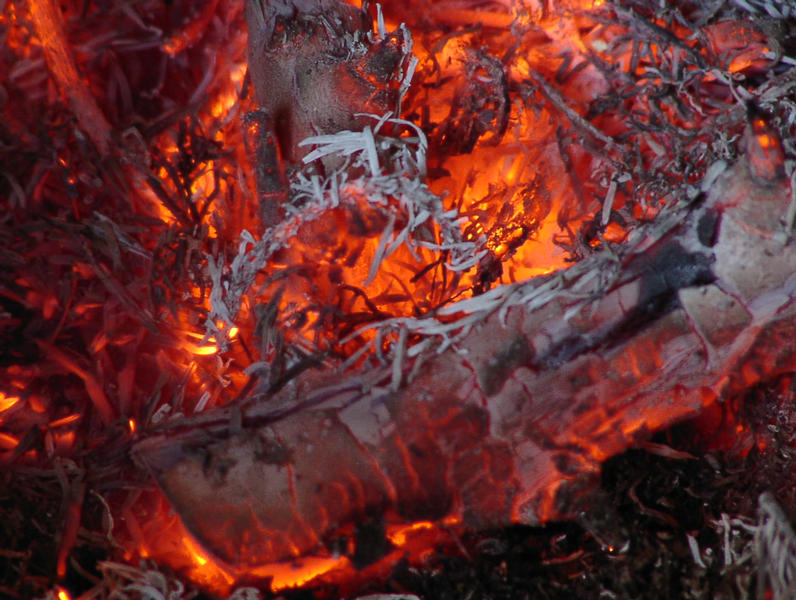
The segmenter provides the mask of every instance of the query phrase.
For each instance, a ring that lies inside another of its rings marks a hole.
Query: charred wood
[[[301,141],[312,136],[336,133],[343,130],[360,129],[369,122],[360,113],[383,114],[389,111],[397,115],[400,111],[404,72],[411,48],[411,37],[405,27],[388,35],[383,30],[378,38],[373,36],[371,20],[366,8],[358,9],[336,0],[318,2],[246,0],[246,18],[249,29],[248,55],[250,75],[259,109],[247,117],[249,151],[254,165],[263,221],[266,226],[274,226],[284,216],[281,208],[286,201],[285,165],[289,169],[297,166],[308,151],[300,147]]]

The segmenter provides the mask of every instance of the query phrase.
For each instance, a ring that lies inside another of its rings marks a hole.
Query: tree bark
[[[571,517],[599,475],[601,463],[659,430],[763,379],[792,368],[796,349],[796,250],[784,223],[795,196],[786,182],[762,183],[753,179],[748,162],[742,159],[711,182],[705,198],[684,210],[672,210],[649,227],[635,232],[619,255],[602,252],[562,272],[494,290],[446,309],[446,314],[467,314],[470,325],[454,345],[419,364],[420,356],[397,363],[407,382],[398,387],[392,370],[346,375],[305,373],[277,394],[272,403],[222,415],[216,422],[191,432],[150,438],[137,446],[136,455],[148,466],[187,527],[206,549],[227,564],[243,568],[317,551],[340,527],[388,512],[410,522],[454,515],[471,527],[530,524]],[[291,411],[272,408],[298,400]]]

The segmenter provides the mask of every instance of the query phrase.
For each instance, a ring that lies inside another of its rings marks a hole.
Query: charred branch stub
[[[9,0],[0,19],[5,44],[0,55],[0,359],[0,594],[12,597],[176,598],[200,593],[249,599],[300,586],[303,598],[357,597],[371,591],[412,593],[423,599],[471,597],[786,597],[796,584],[796,541],[790,519],[796,509],[796,252],[793,237],[796,220],[796,25],[790,4],[773,0],[484,2],[410,0],[360,7],[338,0],[70,2]]]
[[[308,152],[299,143],[310,137],[360,129],[370,122],[360,114],[382,115],[389,112],[398,117],[411,41],[408,31],[404,28],[388,34],[384,31],[373,33],[371,18],[366,9],[358,9],[337,0],[306,2],[287,0],[246,0],[246,18],[249,30],[248,47],[249,72],[254,89],[257,111],[247,116],[247,131],[265,226],[273,226],[285,217],[281,206],[286,201],[287,185],[284,168],[296,168]],[[334,169],[341,165],[327,162],[325,168]]]

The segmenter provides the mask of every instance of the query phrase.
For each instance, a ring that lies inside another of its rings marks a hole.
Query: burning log
[[[594,483],[602,461],[634,445],[654,431],[702,411],[707,406],[779,372],[791,370],[796,350],[796,257],[784,223],[794,199],[786,181],[757,184],[745,160],[731,167],[715,164],[704,200],[636,233],[620,254],[599,254],[565,272],[502,288],[446,307],[417,326],[428,330],[445,327],[440,317],[457,313],[467,315],[461,332],[445,351],[422,360],[403,349],[389,371],[346,380],[312,375],[297,378],[273,400],[300,399],[299,407],[285,413],[262,406],[239,411],[232,426],[227,412],[214,425],[173,437],[152,438],[137,445],[136,454],[152,471],[187,527],[206,549],[236,571],[319,551],[346,525],[394,513],[409,522],[454,516],[473,528],[571,518],[579,509],[578,498]]]

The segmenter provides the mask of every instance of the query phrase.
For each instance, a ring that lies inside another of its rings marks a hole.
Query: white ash
[[[247,230],[241,232],[237,254],[230,264],[207,257],[213,287],[210,296],[211,310],[206,323],[206,339],[214,337],[222,347],[227,341],[226,332],[233,326],[243,297],[250,289],[258,272],[267,267],[269,259],[279,250],[287,247],[305,224],[320,218],[347,201],[347,194],[353,191],[384,211],[389,217],[364,285],[373,280],[385,259],[403,245],[414,253],[421,248],[440,254],[447,252],[446,268],[460,273],[477,265],[486,252],[483,239],[464,240],[459,212],[445,208],[441,197],[433,193],[425,183],[427,141],[422,131],[413,123],[387,115],[382,116],[368,115],[376,121],[373,127],[367,126],[360,132],[342,131],[336,134],[311,137],[300,144],[317,146],[304,160],[308,163],[333,156],[343,165],[325,177],[298,172],[290,183],[292,204],[286,206],[287,216],[283,222],[266,232],[259,240]],[[415,236],[421,227],[425,227],[430,221],[438,232],[438,239],[431,240]],[[409,135],[390,136],[382,134],[382,128],[388,123],[401,129]],[[406,223],[401,229],[394,226],[397,222]],[[350,173],[366,173],[353,178]]]
[[[732,3],[739,8],[756,15],[766,15],[773,18],[782,19],[796,16],[796,3],[792,0],[732,0]]]
[[[784,512],[771,494],[765,491],[758,498],[758,521],[745,517],[734,517],[724,514],[713,525],[721,537],[721,549],[723,573],[738,573],[734,576],[742,598],[753,598],[748,592],[753,589],[750,577],[755,576],[758,589],[758,597],[765,597],[765,589],[769,587],[772,600],[786,600],[793,597],[793,591],[796,587],[796,535]]]

